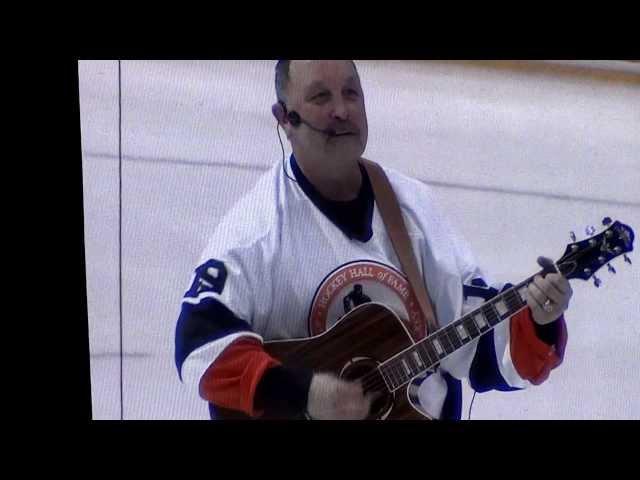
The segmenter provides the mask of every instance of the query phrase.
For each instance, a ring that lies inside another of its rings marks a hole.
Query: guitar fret
[[[390,389],[393,388],[393,383],[387,370],[387,366],[383,364],[379,369],[385,382]]]
[[[458,334],[462,342],[464,343],[469,340],[470,340],[469,335],[469,334],[463,324],[463,322],[459,322],[455,327]]]
[[[452,341],[451,343],[453,344],[454,348],[450,353],[451,353],[463,345],[462,341],[460,339],[457,334],[455,327],[452,325],[450,325],[446,327],[448,338]]]
[[[405,376],[406,375],[402,367],[402,364],[396,359],[394,363],[395,363],[395,368],[398,375],[398,378],[400,383],[397,385],[402,385],[407,380]]]
[[[398,386],[402,384],[402,374],[398,367],[398,366],[395,360],[391,362],[391,366],[393,374]]]
[[[501,314],[502,317],[511,316],[519,307],[517,299],[515,295],[515,290],[509,290],[503,294],[503,300],[505,305],[507,309],[506,316],[505,314]]]
[[[443,347],[445,351],[445,355],[453,351],[454,347],[451,341],[448,336],[447,331],[448,330],[444,329],[443,330],[439,335],[440,342]]]
[[[421,364],[416,361],[415,355],[416,353],[414,348],[406,353],[405,357],[410,367],[412,372],[412,376],[413,376],[420,372],[420,365]]]
[[[459,348],[465,344],[465,342],[462,335],[457,327],[462,325],[459,324],[459,323],[455,323],[450,325],[451,330],[455,336],[457,348],[455,349]]]
[[[520,308],[526,305],[526,302],[525,297],[522,296],[520,291],[516,289],[512,289],[512,294],[514,298],[518,308]]]
[[[517,308],[517,302],[513,294],[514,294],[513,290],[510,290],[504,294],[504,301],[507,308],[508,313],[510,314],[516,310]]]
[[[419,357],[425,368],[427,366],[426,364],[431,362],[428,351],[426,348],[424,341],[417,344],[414,349],[415,350],[415,354]]]
[[[526,305],[526,303],[520,296],[517,290],[513,289],[510,293],[510,297],[512,300],[513,311],[514,311],[518,310]]]
[[[495,309],[497,313],[499,318],[504,318],[507,313],[509,312],[509,308],[507,306],[505,297],[503,297],[493,302],[493,306]]]
[[[387,369],[390,375],[391,382],[393,390],[394,389],[401,384],[398,382],[398,378],[395,372],[394,365],[392,361],[388,365]]]
[[[436,337],[443,353],[439,352],[440,357],[444,356],[448,353],[450,345],[448,340],[444,331],[442,331],[438,333],[437,337]]]
[[[525,303],[526,305],[526,301],[528,294],[528,290],[527,285],[523,285],[516,290],[518,297],[524,305]]]
[[[456,347],[454,340],[451,337],[450,332],[448,328],[444,328],[443,331],[444,338],[446,339],[447,344],[446,353],[447,355],[455,351]]]
[[[434,344],[433,343],[433,338],[429,343],[425,344],[428,349],[431,358],[433,363],[437,363],[438,362],[440,357],[439,356],[437,352],[437,350]]]
[[[431,349],[429,343],[425,341],[420,344],[420,347],[426,355],[427,358],[429,362],[429,364],[433,364],[437,362],[437,357]]]
[[[385,369],[385,365],[383,364],[379,366],[378,370],[385,384],[389,387],[390,386],[390,382],[389,379],[386,374]]]
[[[461,347],[463,343],[460,338],[455,327],[456,326],[451,324],[447,326],[449,337],[453,340],[454,348],[455,346],[454,351]]]
[[[478,312],[474,314],[472,318],[479,332],[483,332],[489,328],[484,316],[483,313]]]
[[[516,297],[521,305],[525,305],[526,303],[526,296],[523,296],[522,291],[523,290],[515,289],[513,291]],[[525,289],[528,287],[522,287]]]
[[[393,382],[388,372],[388,368],[386,364],[382,364],[379,369],[380,372],[382,377],[386,384],[390,389],[393,389]]]
[[[471,316],[467,316],[463,318],[463,324],[468,332],[470,333],[473,338],[477,337],[478,336],[480,332],[477,325],[476,324]]]
[[[444,349],[441,344],[438,338],[434,338],[432,341],[432,345],[434,346],[438,358],[442,355],[444,354]]]
[[[482,308],[482,310],[490,326],[494,326],[494,325],[498,324],[500,319],[497,313],[492,304],[485,304]]]
[[[405,359],[401,357],[400,362],[404,369],[406,374],[409,375],[411,371]]]
[[[414,359],[419,370],[423,369],[424,368],[424,364],[418,352],[414,350],[412,353]]]

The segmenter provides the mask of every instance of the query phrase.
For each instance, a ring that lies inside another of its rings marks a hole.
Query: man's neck
[[[340,158],[322,159],[324,158],[313,159],[308,157],[295,155],[296,162],[307,179],[324,198],[335,201],[349,201],[354,199],[358,196],[362,183],[362,175],[358,164],[359,158]]]

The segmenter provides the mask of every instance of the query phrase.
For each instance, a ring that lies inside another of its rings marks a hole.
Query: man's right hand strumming
[[[324,373],[316,373],[312,379],[308,396],[307,413],[313,420],[359,420],[364,419],[368,416],[372,402],[377,397],[375,393],[364,394],[362,387],[359,382],[350,382],[342,380],[333,375]]]

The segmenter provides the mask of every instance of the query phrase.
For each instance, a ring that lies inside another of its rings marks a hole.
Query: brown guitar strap
[[[411,287],[416,296],[423,315],[427,322],[427,335],[436,331],[439,327],[425,284],[417,266],[415,257],[399,205],[397,198],[384,171],[378,164],[363,158],[362,163],[368,173],[374,193],[376,202],[390,239]]]

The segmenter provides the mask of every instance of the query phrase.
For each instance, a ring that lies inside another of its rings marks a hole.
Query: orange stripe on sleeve
[[[200,380],[199,389],[201,398],[221,407],[240,411],[251,416],[260,416],[263,412],[254,410],[254,398],[257,386],[265,371],[274,366],[280,365],[279,361],[268,355],[264,350],[261,343],[254,339],[242,338],[230,344],[206,371]]]
[[[551,371],[559,366],[563,360],[565,347],[567,342],[567,332],[564,318],[558,319],[561,328],[556,345],[548,345],[537,337],[534,322],[530,308],[526,308],[512,317],[510,323],[510,343],[511,357],[515,368],[520,376],[535,385],[539,385],[548,379]]]

